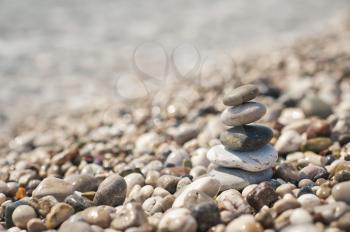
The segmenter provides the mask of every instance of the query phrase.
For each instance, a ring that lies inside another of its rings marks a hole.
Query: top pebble
[[[227,106],[234,106],[239,105],[243,103],[251,100],[255,98],[259,93],[257,86],[249,84],[248,85],[244,85],[239,87],[235,89],[230,93],[226,94],[223,99],[223,103]]]

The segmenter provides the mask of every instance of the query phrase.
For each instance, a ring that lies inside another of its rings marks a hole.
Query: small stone
[[[63,222],[69,218],[74,213],[74,209],[69,205],[65,203],[58,203],[52,207],[49,213],[46,217],[46,219],[45,224],[48,229],[53,229],[60,225]]]
[[[172,206],[174,208],[186,208],[190,209],[195,205],[204,202],[213,202],[212,198],[203,192],[199,190],[193,190],[189,191],[185,191],[178,196],[175,200]]]
[[[282,197],[288,193],[292,193],[295,188],[296,190],[296,186],[294,184],[288,183],[284,183],[286,184],[283,184],[276,188],[276,193],[280,196]]]
[[[254,217],[251,215],[243,215],[239,217],[238,217],[228,224],[225,231],[230,232],[228,231],[237,232],[263,232],[263,229],[259,223],[255,221]]]
[[[223,132],[220,136],[220,140],[227,149],[244,151],[253,150],[257,149],[269,143],[272,138],[273,134],[271,129],[265,126],[259,125],[245,125],[231,128]]]
[[[45,217],[50,211],[53,206],[59,202],[54,197],[49,195],[50,196],[47,196],[43,197],[38,200],[38,211],[40,215]]]
[[[100,184],[96,193],[94,197],[93,201],[95,205],[105,205],[116,206],[121,205],[124,201],[126,196],[127,186],[126,181],[120,176],[116,174],[113,174],[108,177]]]
[[[220,223],[220,215],[219,210],[217,206],[214,202],[205,202],[197,204],[193,207],[192,212],[192,216],[196,219],[198,226],[198,230],[202,232],[206,232],[211,227],[216,225]]]
[[[174,136],[175,140],[178,144],[182,145],[188,141],[194,138],[196,138],[199,132],[197,128],[191,125],[188,125],[184,124],[179,127]]]
[[[141,225],[146,222],[147,222],[147,218],[145,213],[139,203],[128,203],[119,211],[116,214],[115,219],[111,222],[111,227],[117,230],[124,230],[131,227],[136,227]]]
[[[89,224],[82,222],[73,222],[75,223],[69,222],[64,222],[60,228],[59,228],[58,232],[73,232],[71,231],[78,232],[93,232],[93,231],[89,225]]]
[[[337,223],[336,224],[338,228],[343,230],[345,231],[349,231],[350,229],[350,212],[349,212],[347,213],[346,213],[338,219]]]
[[[10,204],[6,205],[5,212],[5,223],[7,228],[10,228],[14,226],[12,218],[13,213],[16,208],[22,205],[27,205],[29,204],[23,201],[15,201],[17,202],[8,203]]]
[[[189,156],[185,150],[179,149],[180,150],[176,150],[170,153],[165,162],[165,166],[167,167],[182,166],[183,162],[190,159]]]
[[[73,186],[69,183],[61,179],[60,179],[53,177],[48,177],[43,180],[42,181],[33,192],[32,196],[36,198],[42,198],[42,197],[50,195],[54,197],[59,201],[63,201],[67,196],[73,194]]]
[[[299,171],[299,179],[309,179],[315,181],[319,178],[322,178],[327,177],[328,173],[326,169],[325,168],[314,165],[309,165],[303,168]]]
[[[320,137],[316,138],[308,139],[305,143],[301,145],[301,149],[304,151],[312,151],[316,153],[319,153],[325,150],[331,146],[332,144],[332,143],[331,139],[327,138]]]
[[[98,187],[98,180],[94,176],[86,174],[76,174],[74,175],[66,176],[64,180],[69,183],[73,186],[74,191],[85,192],[92,191],[96,191]]]
[[[270,228],[272,227],[274,223],[274,219],[272,215],[271,211],[267,206],[263,206],[260,210],[255,216],[256,221],[260,223],[264,228]]]
[[[297,224],[312,223],[313,221],[313,219],[309,212],[307,210],[300,208],[293,210],[291,215],[290,216],[290,220],[291,224]]]
[[[239,105],[232,107],[228,108],[227,107],[221,115],[221,119],[224,124],[228,126],[239,126],[247,124],[254,122],[258,120],[265,115],[266,111],[266,107],[263,105],[259,103],[255,102],[246,102]]]
[[[317,189],[316,194],[319,198],[324,199],[328,198],[328,196],[330,196],[332,191],[333,190],[329,187],[325,185],[322,185]]]
[[[175,209],[171,209],[167,211],[161,219],[158,226],[158,232],[164,232],[168,231],[175,232],[196,232],[197,230],[197,223],[196,221],[191,214],[191,213],[188,209],[182,208],[177,208]]]
[[[285,227],[282,231],[283,232],[320,232],[320,229],[314,225],[312,224],[299,224],[297,225],[293,225]]]
[[[303,140],[301,136],[298,132],[292,130],[288,130],[288,131],[283,132],[276,142],[274,147],[278,152],[283,154],[292,152],[297,151],[299,150],[301,143],[302,145]]]
[[[16,226],[22,229],[26,229],[27,228],[27,224],[30,219],[38,217],[37,216],[35,210],[31,207],[27,205],[19,205],[14,211],[12,215],[12,220],[15,225]]]
[[[235,216],[236,215],[247,214],[252,212],[252,210],[250,206],[243,198],[240,192],[234,189],[230,189],[225,191],[224,191],[216,198],[217,204],[220,210],[227,210],[233,212]]]
[[[346,182],[339,183],[334,186],[332,190],[332,195],[336,201],[342,201],[348,203],[346,204],[350,204],[350,181],[344,181]]]
[[[304,112],[306,116],[316,116],[322,118],[327,118],[332,112],[331,106],[327,103],[323,101],[323,100],[316,96],[308,96],[301,101],[300,106],[301,108]]]
[[[283,125],[291,125],[294,123],[302,121],[305,117],[304,113],[303,112],[300,108],[296,108],[292,107],[291,108],[287,108],[283,109],[279,118],[278,117],[278,122],[282,124]]]
[[[225,95],[223,99],[223,103],[228,106],[234,106],[239,105],[243,103],[251,100],[255,98],[259,93],[257,86],[248,84],[249,85],[244,85],[239,87],[235,89],[230,93],[226,94]]]
[[[130,192],[135,185],[138,185],[142,187],[145,183],[145,180],[142,174],[138,173],[131,173],[124,177],[124,179],[127,185],[127,191],[126,196],[128,196]]]
[[[277,161],[278,155],[275,149],[270,145],[268,144],[256,150],[252,151],[234,151],[228,150],[222,145],[217,145],[211,148],[208,152],[207,156],[210,161],[215,164],[223,167],[227,167],[236,168],[244,170],[253,172],[257,172],[265,170],[275,165],[276,161]]]
[[[329,137],[331,134],[331,127],[329,123],[325,120],[314,119],[316,120],[312,120],[308,127],[306,131],[306,135],[308,139],[319,137]]]
[[[301,205],[298,201],[293,198],[287,198],[289,199],[284,198],[280,200],[279,200],[274,204],[272,208],[276,213],[278,215],[290,209],[292,209],[299,208]]]
[[[27,226],[28,232],[37,232],[46,231],[47,229],[47,228],[41,219],[37,218],[33,218],[28,221]]]
[[[8,195],[10,191],[9,187],[8,186],[4,181],[0,181],[0,193],[2,193],[6,195]]]
[[[76,194],[71,194],[73,195],[69,195],[64,201],[66,203],[70,205],[74,208],[75,212],[78,212],[83,210],[87,208],[92,206],[93,205],[92,201],[88,200],[88,199],[83,197]]]
[[[304,194],[300,196],[299,196],[297,200],[301,205],[304,208],[310,210],[317,206],[321,204],[320,199],[316,196],[313,194]]]
[[[296,183],[299,179],[299,175],[297,169],[292,166],[291,164],[287,163],[281,163],[276,169],[276,176],[282,179],[287,182]]]
[[[161,187],[165,189],[171,193],[173,193],[172,194],[176,192],[176,188],[178,183],[180,179],[181,178],[171,175],[163,175],[158,179],[157,186]]]
[[[249,204],[255,209],[258,211],[265,205],[271,207],[275,201],[276,202],[278,200],[278,196],[277,194],[269,182],[265,182],[261,183],[256,187],[248,194],[246,199]]]
[[[350,208],[345,202],[334,202],[324,205],[320,205],[313,208],[314,213],[316,214],[320,214],[322,218],[322,219],[325,223],[329,223],[337,219],[343,215],[344,213],[349,212]]]
[[[216,168],[212,170],[207,174],[221,183],[220,190],[221,191],[222,191],[233,188],[231,189],[241,190],[245,187],[251,184],[254,184],[269,180],[271,179],[273,173],[271,168],[258,172],[248,172],[243,170],[220,167],[216,167]]]
[[[108,228],[111,222],[111,218],[109,214],[108,210],[100,206],[101,207],[91,207],[81,212],[81,214],[84,220],[91,225],[96,225],[102,228]]]
[[[193,179],[196,179],[206,174],[207,172],[207,168],[200,166],[195,166],[197,167],[193,167],[190,172],[189,175],[193,177]]]
[[[210,197],[214,197],[219,192],[220,186],[220,182],[214,178],[209,176],[205,176],[207,177],[202,177],[196,180],[190,184],[186,186],[183,190],[184,191],[180,191],[180,195],[178,197],[183,194],[186,195],[186,192],[191,192],[189,191],[196,190],[201,191],[208,195]]]
[[[205,148],[197,148],[199,149],[195,150],[191,156],[191,162],[194,167],[199,166],[208,167],[208,166],[210,163],[206,156],[208,150]]]

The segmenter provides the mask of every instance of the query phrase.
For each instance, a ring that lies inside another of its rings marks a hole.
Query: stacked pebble
[[[260,103],[252,101],[259,93],[257,86],[253,85],[245,85],[236,89],[231,93],[224,96],[223,103],[229,107],[225,109],[221,116],[221,120],[225,125],[231,127],[219,135],[222,144],[212,147],[207,154],[207,158],[216,166],[209,174],[218,179],[221,183],[221,191],[232,188],[240,190],[250,184],[253,184],[271,179],[273,173],[271,167],[275,166],[278,156],[277,151],[268,143],[272,138],[273,134],[271,129],[265,126],[256,124],[250,124],[260,119],[266,112],[266,107]]]

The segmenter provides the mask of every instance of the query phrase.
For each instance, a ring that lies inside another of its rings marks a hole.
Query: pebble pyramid
[[[259,93],[258,88],[254,85],[245,85],[239,87],[228,94],[224,96],[223,102],[227,107],[221,115],[221,120],[229,128],[220,134],[220,138],[221,144],[213,147],[207,152],[207,157],[215,168],[210,171],[209,175],[213,176],[221,182],[221,191],[232,188],[240,190],[248,185],[257,183],[271,179],[272,175],[272,168],[275,164],[278,157],[277,151],[269,143],[272,138],[273,134],[272,130],[265,126],[257,124],[251,124],[263,117],[266,112],[266,107],[260,103],[252,101]]]

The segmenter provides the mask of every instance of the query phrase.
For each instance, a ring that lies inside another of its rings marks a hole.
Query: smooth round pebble
[[[120,176],[116,174],[113,174],[108,177],[100,184],[96,193],[93,200],[94,204],[99,205],[105,205],[116,206],[121,205],[124,201],[126,196],[127,186],[126,181]]]
[[[14,211],[12,215],[12,220],[15,225],[16,226],[22,229],[26,229],[27,228],[27,224],[30,219],[38,217],[37,216],[35,211],[31,206],[25,205],[19,205]]]
[[[335,185],[332,190],[332,194],[333,198],[337,201],[343,201],[347,203],[348,204],[350,204],[350,181],[344,181],[346,182],[342,182]]]
[[[189,210],[184,208],[177,208],[175,209],[171,209],[166,212],[161,219],[158,226],[158,231],[161,232],[171,231],[172,232],[196,232],[197,230],[197,223],[196,221]]]
[[[228,106],[234,106],[239,105],[243,103],[251,100],[255,98],[259,93],[257,86],[249,84],[238,87],[225,95],[223,99],[223,103]]]
[[[50,195],[54,197],[59,201],[63,201],[66,197],[72,194],[74,190],[72,184],[69,183],[61,179],[54,177],[48,177],[41,181],[41,182],[36,188],[31,195],[35,198],[42,198],[42,197]]]

